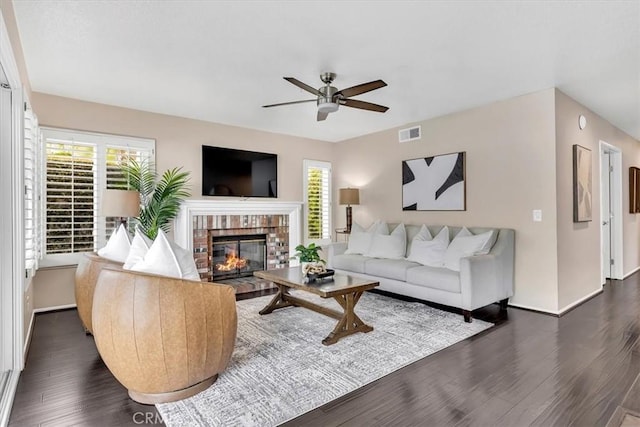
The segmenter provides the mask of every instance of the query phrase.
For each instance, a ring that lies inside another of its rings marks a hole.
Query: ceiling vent
[[[402,143],[421,139],[421,126],[416,126],[410,128],[399,130],[399,142]]]

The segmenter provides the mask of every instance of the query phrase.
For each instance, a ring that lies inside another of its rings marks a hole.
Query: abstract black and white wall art
[[[402,161],[403,195],[403,211],[416,210],[466,210],[465,153],[465,151],[451,154]]]
[[[592,220],[592,154],[590,150],[577,144],[573,146],[573,180],[574,222],[584,222]]]

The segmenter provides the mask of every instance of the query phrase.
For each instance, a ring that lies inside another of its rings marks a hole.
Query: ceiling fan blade
[[[385,82],[381,80],[377,80],[358,85],[338,91],[335,95],[342,95],[342,97],[347,98],[358,95],[377,89],[387,86]]]
[[[305,100],[288,102],[272,104],[268,105],[264,105],[261,107],[266,108],[280,106],[287,105],[304,103],[311,102],[317,102],[316,98],[311,100]]]
[[[317,121],[323,121],[327,118],[328,114],[327,112],[322,112],[318,111],[317,116]]]
[[[304,90],[317,96],[322,96],[322,94],[317,89],[310,86],[292,77],[284,77],[284,79],[293,84]]]
[[[340,104],[343,105],[354,108],[362,109],[372,111],[384,113],[389,109],[388,107],[368,102],[351,99],[340,100]]]

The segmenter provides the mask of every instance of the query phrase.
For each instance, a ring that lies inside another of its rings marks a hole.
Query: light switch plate
[[[541,222],[542,220],[542,211],[540,210],[533,210],[533,221],[536,222]]]

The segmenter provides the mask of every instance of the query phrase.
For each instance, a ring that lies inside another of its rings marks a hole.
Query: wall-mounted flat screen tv
[[[207,196],[256,197],[277,197],[277,155],[273,154],[202,145],[202,195]]]

